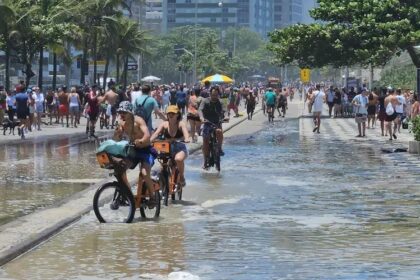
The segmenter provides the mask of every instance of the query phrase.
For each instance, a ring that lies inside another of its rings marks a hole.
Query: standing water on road
[[[96,168],[96,159],[94,154],[95,144],[91,142],[86,142],[85,136],[74,137],[60,136],[53,139],[49,138],[36,140],[36,142],[28,141],[2,145],[0,155],[0,201],[0,224],[6,223],[17,217],[31,213],[38,209],[52,205],[84,189],[94,182],[98,181],[104,177],[104,171]]]
[[[222,160],[222,173],[204,172],[200,169],[201,155],[192,155],[186,166],[188,183],[184,196],[185,201],[176,203],[164,208],[158,221],[137,221],[133,224],[99,224],[93,213],[83,216],[82,220],[46,243],[0,269],[0,277],[18,279],[267,279],[420,279],[420,231],[418,216],[419,193],[416,182],[420,179],[414,169],[403,168],[381,159],[376,149],[330,140],[299,137],[298,121],[279,121],[257,133],[226,139],[225,156]]]

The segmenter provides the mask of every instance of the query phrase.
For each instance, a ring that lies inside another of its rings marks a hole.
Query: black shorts
[[[396,112],[395,112],[391,115],[389,115],[385,113],[385,120],[386,122],[390,122],[394,121],[397,117],[398,116]]]
[[[376,106],[374,105],[369,105],[367,109],[368,115],[375,115],[376,113]]]
[[[22,110],[22,109],[16,111],[17,117],[19,119],[26,119],[29,115],[29,108],[25,109]]]
[[[193,115],[195,114],[188,113],[187,116],[187,120],[190,120],[200,122],[200,117],[197,115]]]

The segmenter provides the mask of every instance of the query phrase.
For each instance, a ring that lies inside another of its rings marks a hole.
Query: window
[[[216,22],[216,18],[211,18],[211,22],[214,23]]]

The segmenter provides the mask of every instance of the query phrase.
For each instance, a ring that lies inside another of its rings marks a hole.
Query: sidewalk
[[[357,125],[354,118],[328,118],[328,108],[326,105],[323,114],[321,121],[320,134],[313,132],[314,124],[313,125],[312,114],[308,113],[307,108],[304,107],[302,102],[299,107],[301,114],[299,129],[300,139],[311,139],[315,141],[340,141],[343,143],[348,143],[372,148],[374,152],[380,156],[384,160],[392,164],[404,166],[409,165],[420,169],[420,155],[416,154],[411,154],[407,152],[393,152],[397,149],[408,149],[409,141],[413,140],[414,136],[406,129],[401,129],[401,133],[396,133],[397,139],[391,141],[388,136],[381,136],[380,121],[376,122],[375,128],[371,129],[366,129],[366,137],[355,137],[358,133]]]
[[[112,178],[107,178],[103,181],[95,184],[83,191],[63,201],[58,205],[21,217],[7,224],[0,226],[0,266],[6,263],[36,246],[54,235],[69,225],[77,221],[83,215],[92,210],[92,200],[97,188],[105,182],[112,180]],[[29,135],[26,141],[39,137],[53,137],[59,134],[70,135],[76,133],[85,133],[85,126],[82,125],[77,128],[64,128],[54,126]],[[237,118],[231,118],[229,123],[223,123],[224,131],[228,131],[248,119],[245,114]],[[199,143],[188,143],[189,154],[193,153],[200,149],[202,144],[201,137],[199,137]],[[130,182],[134,182],[137,178],[138,174],[138,169],[128,172],[128,178]],[[5,142],[12,142],[21,139],[16,135],[11,137]],[[155,126],[159,123],[154,119]]]

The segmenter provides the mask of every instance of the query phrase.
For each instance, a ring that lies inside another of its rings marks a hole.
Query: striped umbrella
[[[211,82],[212,83],[232,83],[233,81],[234,80],[229,77],[224,75],[218,74],[214,74],[216,75],[209,76],[203,79],[202,81],[203,83],[207,81]]]

